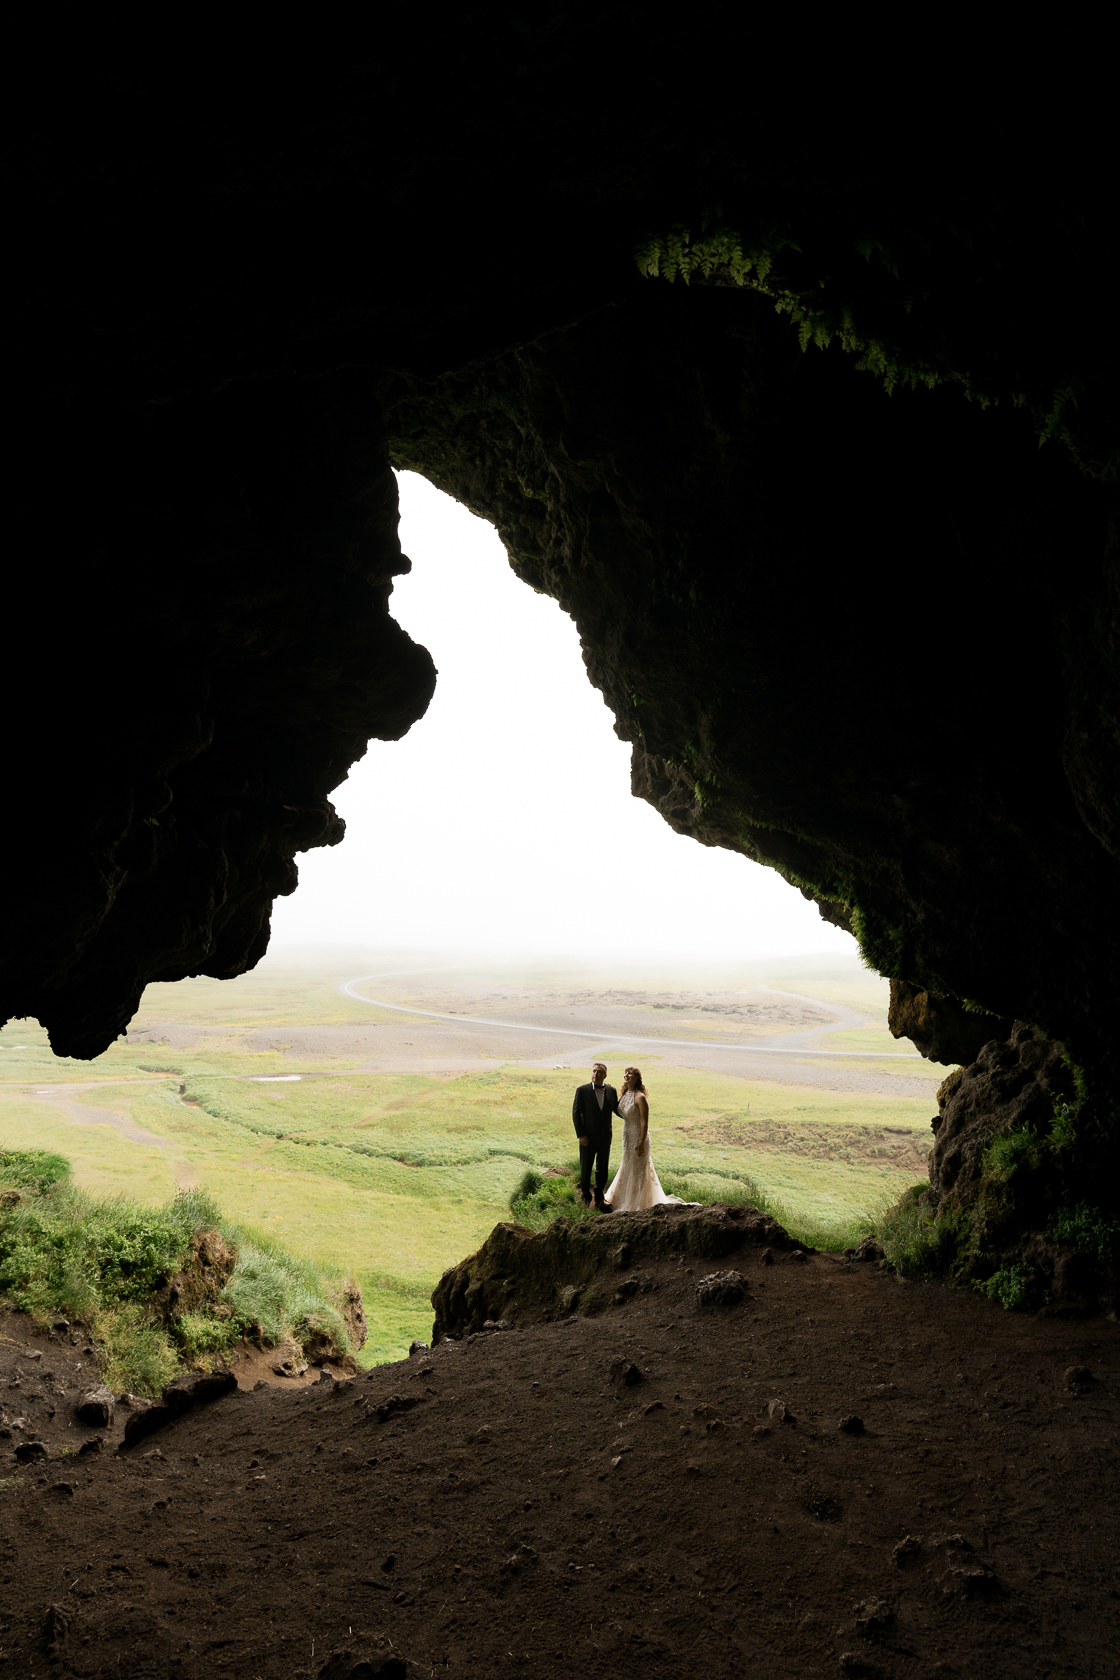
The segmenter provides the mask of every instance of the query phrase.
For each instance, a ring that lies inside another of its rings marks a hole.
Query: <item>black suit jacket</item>
[[[604,1099],[603,1106],[600,1110],[593,1084],[589,1082],[576,1088],[573,1100],[572,1116],[577,1138],[585,1136],[594,1141],[610,1139],[612,1132],[612,1116],[620,1113],[617,1090],[610,1083],[603,1085]]]

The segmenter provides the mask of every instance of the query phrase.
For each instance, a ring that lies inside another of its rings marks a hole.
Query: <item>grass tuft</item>
[[[69,1179],[71,1175],[71,1165],[68,1159],[60,1155],[38,1149],[20,1150],[0,1147],[0,1189],[42,1191],[55,1184]]]
[[[919,1183],[908,1189],[896,1203],[878,1211],[867,1222],[884,1252],[887,1261],[902,1277],[939,1270],[947,1251],[955,1245],[955,1232],[949,1222],[932,1218],[920,1198],[929,1185]]]
[[[748,1174],[708,1167],[694,1174],[668,1170],[658,1174],[664,1190],[685,1202],[700,1205],[722,1204],[750,1206],[773,1217],[797,1240],[806,1246],[835,1252],[857,1239],[868,1227],[866,1221],[834,1220],[790,1210],[764,1193]],[[593,1209],[585,1208],[578,1195],[579,1163],[573,1163],[561,1169],[551,1168],[547,1177],[532,1169],[523,1174],[509,1201],[510,1212],[518,1223],[533,1231],[545,1230],[559,1216],[582,1221],[597,1216]]]

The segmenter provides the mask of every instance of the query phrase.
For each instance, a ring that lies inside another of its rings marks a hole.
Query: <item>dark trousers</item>
[[[589,1135],[588,1145],[580,1145],[580,1190],[585,1203],[590,1197],[592,1164],[595,1168],[595,1186],[594,1197],[596,1204],[602,1204],[604,1193],[608,1180],[608,1168],[612,1137],[611,1132],[599,1136]]]

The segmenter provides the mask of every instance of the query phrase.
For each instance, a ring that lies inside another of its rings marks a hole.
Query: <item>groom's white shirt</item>
[[[605,1085],[601,1087],[592,1086],[595,1093],[600,1111],[603,1111],[605,1096]]]

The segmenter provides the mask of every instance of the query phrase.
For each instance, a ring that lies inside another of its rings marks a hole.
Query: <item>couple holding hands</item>
[[[594,1202],[599,1212],[632,1212],[667,1203],[680,1204],[682,1199],[665,1193],[654,1169],[649,1144],[649,1097],[639,1068],[631,1066],[625,1070],[621,1095],[606,1080],[607,1066],[599,1061],[593,1065],[591,1082],[577,1087],[573,1101],[572,1117],[580,1148],[580,1192],[585,1207],[591,1205],[591,1178],[594,1165]],[[612,1183],[606,1188],[612,1139],[612,1117],[617,1114],[623,1119],[623,1161]]]

